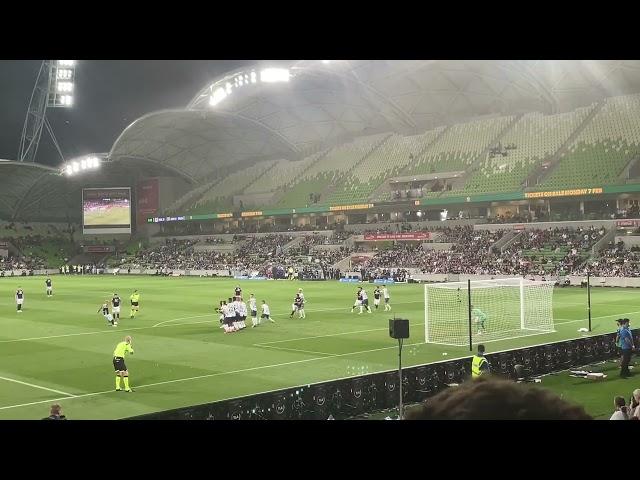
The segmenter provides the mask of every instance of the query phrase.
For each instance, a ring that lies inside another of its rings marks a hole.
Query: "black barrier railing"
[[[132,418],[155,420],[267,420],[288,419],[324,420],[330,416],[339,419],[392,408],[398,405],[399,387],[398,371],[394,370],[286,389],[211,403],[154,413]],[[581,366],[594,362],[610,360],[619,355],[615,342],[615,333],[600,335],[486,354],[494,374],[509,378],[515,378],[514,365],[522,365],[527,376],[537,376]],[[470,357],[403,368],[403,402],[408,403],[421,402],[450,385],[464,382],[470,376]],[[640,345],[640,329],[634,329],[633,333],[635,345]]]

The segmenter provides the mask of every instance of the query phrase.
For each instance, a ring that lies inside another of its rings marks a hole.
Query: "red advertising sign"
[[[364,241],[383,241],[402,240],[406,241],[427,240],[431,239],[431,232],[410,232],[406,233],[394,233],[364,234]]]
[[[517,231],[521,231],[525,229],[525,225],[523,224],[517,224],[513,226],[513,229]]]
[[[138,181],[137,190],[137,218],[139,224],[145,224],[147,217],[157,215],[159,206],[159,183],[157,177]]]
[[[619,227],[632,227],[637,226],[640,224],[640,220],[620,220],[616,221],[616,226]]]
[[[116,251],[114,246],[100,245],[89,245],[84,247],[84,249],[83,249],[85,253],[107,253]]]

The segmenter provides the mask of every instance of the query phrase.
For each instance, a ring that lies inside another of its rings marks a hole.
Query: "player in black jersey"
[[[50,278],[47,278],[45,282],[46,286],[46,289],[47,297],[51,297],[52,295],[52,282]]]
[[[351,313],[352,311],[352,314],[356,307],[361,307],[362,305],[362,292],[361,288],[357,291],[356,296],[356,300],[352,308]]]
[[[112,313],[115,324],[119,321],[120,317],[121,299],[117,293],[114,293],[112,300],[111,298],[112,309]]]
[[[379,306],[380,300],[382,293],[379,287],[377,286],[374,290],[374,305],[376,310],[377,310]]]
[[[15,296],[17,307],[17,311],[18,313],[22,313],[22,307],[24,300],[24,293],[21,287],[18,287]]]
[[[299,318],[303,319],[306,318],[305,312],[304,309],[304,298],[301,294],[297,294],[294,303],[298,312]]]

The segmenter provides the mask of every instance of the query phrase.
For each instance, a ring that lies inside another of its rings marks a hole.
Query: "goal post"
[[[530,280],[523,278],[503,278],[503,279],[425,284],[424,289],[425,342],[430,343],[464,346],[477,342],[486,342],[554,332],[553,307],[554,282]]]

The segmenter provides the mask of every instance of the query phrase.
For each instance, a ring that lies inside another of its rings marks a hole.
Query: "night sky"
[[[225,60],[221,61],[205,60],[151,61],[77,60],[74,105],[71,109],[57,108],[46,111],[48,118],[65,158],[96,152],[108,152],[118,135],[134,120],[147,113],[157,110],[171,108],[183,108],[207,82],[219,75],[256,62],[245,60]],[[30,97],[41,62],[36,60],[20,61],[0,61],[0,159],[17,160],[19,143]],[[61,160],[47,134],[43,131],[36,162],[52,166],[60,165]]]

